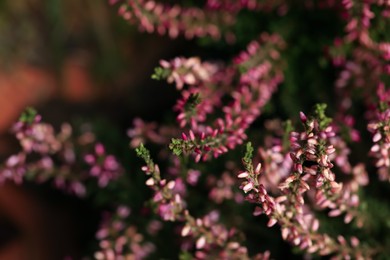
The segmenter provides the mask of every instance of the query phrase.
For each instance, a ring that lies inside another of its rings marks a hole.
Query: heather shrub
[[[21,146],[21,150],[4,161],[0,171],[0,181],[47,183],[69,195],[87,199],[98,209],[103,209],[95,239],[85,253],[86,257],[100,259],[390,259],[389,219],[390,143],[390,79],[390,3],[386,1],[323,0],[319,1],[216,0],[198,1],[160,1],[129,0],[125,1],[110,1],[111,8],[117,8],[120,16],[141,32],[188,41],[199,53],[189,56],[162,58],[151,76],[164,88],[174,88],[177,94],[175,103],[159,122],[152,122],[136,117],[126,134],[125,151],[106,148],[111,146],[101,141],[93,124],[71,125],[65,122],[58,132],[31,107],[26,110],[12,129]]]

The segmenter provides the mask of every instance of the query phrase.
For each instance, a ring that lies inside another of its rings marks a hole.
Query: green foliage
[[[245,154],[243,160],[246,163],[251,163],[253,157],[253,153],[254,149],[251,142],[248,142],[246,145],[246,149]]]
[[[252,162],[254,149],[251,142],[248,142],[246,145],[246,149],[245,154],[242,160],[245,167],[248,172],[252,172],[253,171],[253,167]]]
[[[137,156],[141,158],[148,164],[152,162],[153,162],[151,158],[149,150],[145,148],[145,147],[142,142],[135,150],[136,150],[136,152]]]
[[[160,67],[156,67],[154,70],[154,72],[151,77],[152,79],[157,80],[163,80],[167,78],[170,73],[171,72],[167,69],[162,68]]]
[[[188,98],[187,103],[185,105],[185,110],[187,111],[191,111],[196,112],[194,111],[193,111],[196,107],[201,101],[200,95],[197,93],[191,93],[189,97]]]
[[[318,120],[320,129],[324,130],[332,121],[332,119],[326,116],[325,111],[327,107],[327,105],[323,103],[321,104],[316,104],[314,110],[314,115],[317,120]]]
[[[189,252],[185,251],[183,253],[182,251],[179,257],[180,260],[189,260],[193,259],[193,257]]]
[[[290,146],[290,142],[289,140],[290,134],[294,129],[293,125],[292,124],[291,120],[288,120],[283,123],[284,130],[282,139],[283,149],[285,152]]]
[[[174,138],[171,139],[171,144],[170,142],[169,147],[176,156],[180,156],[182,154],[183,150],[183,140]]]
[[[31,107],[27,107],[23,113],[21,115],[19,119],[19,121],[30,124],[33,122],[37,114],[37,111],[33,108]]]

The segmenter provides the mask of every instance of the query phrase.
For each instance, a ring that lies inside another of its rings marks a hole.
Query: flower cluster
[[[229,43],[235,42],[235,36],[232,30],[236,22],[236,16],[241,10],[262,11],[268,13],[276,10],[279,15],[284,15],[288,10],[289,4],[282,0],[273,1],[245,0],[240,1],[224,0],[209,0],[201,7],[190,7],[177,4],[171,5],[153,0],[128,0],[121,4],[118,11],[119,15],[133,24],[137,25],[140,31],[145,31],[149,33],[156,33],[160,35],[167,35],[172,38],[182,35],[187,39],[191,39],[195,37],[203,37],[208,36],[216,40],[222,37]],[[111,5],[121,1],[115,0],[110,0]]]
[[[221,177],[218,178],[212,175],[207,175],[207,181],[209,188],[210,186],[209,199],[218,204],[220,204],[227,200],[233,200],[238,203],[241,203],[243,200],[241,193],[235,190],[236,184],[235,178],[228,172],[224,172]]]
[[[95,177],[98,179],[98,183],[100,187],[105,187],[110,181],[119,177],[121,172],[120,165],[116,159],[113,155],[106,155],[104,147],[101,143],[95,144],[95,154],[86,154],[84,159],[87,164],[91,166],[90,175]]]
[[[336,133],[330,123],[330,119],[324,115],[325,106],[318,105],[316,108],[316,119],[309,119],[301,112],[301,119],[305,126],[305,132],[300,133],[292,132],[290,138],[292,151],[290,154],[293,161],[293,169],[294,175],[287,178],[285,182],[280,185],[282,189],[288,188],[290,184],[297,180],[301,181],[298,188],[300,191],[297,200],[302,207],[304,200],[302,194],[310,189],[308,183],[313,177],[316,189],[315,198],[316,204],[322,208],[330,208],[329,216],[337,216],[344,212],[347,213],[344,220],[348,224],[356,214],[356,209],[359,204],[359,200],[355,190],[351,190],[346,187],[343,188],[343,183],[337,182],[332,168],[335,167],[330,159],[340,158],[335,154],[336,150],[334,146],[335,141],[331,140],[335,138]],[[362,176],[362,179],[367,180],[365,170],[355,171]],[[342,152],[341,160],[349,162]],[[364,181],[357,185],[362,186],[368,183]]]
[[[168,181],[161,178],[159,167],[153,161],[150,156],[150,152],[141,144],[136,150],[138,156],[142,158],[147,164],[141,168],[149,177],[146,181],[146,185],[150,187],[154,190],[153,201],[157,212],[164,221],[174,221],[185,222],[181,232],[181,237],[191,237],[191,242],[185,241],[182,245],[182,250],[188,253],[195,246],[194,258],[199,259],[208,259],[217,257],[221,259],[249,259],[247,248],[239,243],[241,235],[233,228],[228,229],[223,225],[218,223],[219,215],[218,211],[214,211],[200,218],[196,218],[191,215],[182,196],[174,189],[177,184],[177,180]],[[263,254],[259,254],[254,257],[256,259],[269,259],[269,251]]]
[[[99,242],[99,250],[94,253],[95,259],[100,260],[144,259],[156,250],[155,246],[149,242],[145,242],[143,235],[137,232],[137,228],[134,226],[128,225],[128,218],[130,214],[130,209],[125,206],[119,206],[114,216],[110,216],[107,214],[103,216],[103,220],[101,226],[97,232],[96,237]]]
[[[331,50],[333,61],[336,66],[341,66],[342,70],[335,84],[337,92],[340,97],[339,112],[342,113],[351,108],[352,104],[351,99],[351,93],[355,88],[362,89],[368,104],[372,103],[372,94],[377,86],[383,82],[383,77],[390,76],[390,67],[389,63],[390,57],[390,39],[383,37],[372,37],[389,25],[390,6],[387,1],[363,1],[345,0],[343,4],[344,9],[341,15],[346,18],[345,34],[344,38],[337,38],[334,42],[334,46]]]
[[[280,184],[278,197],[270,196],[261,181],[261,163],[254,168],[251,160],[253,149],[249,142],[247,145],[247,151],[243,161],[246,171],[238,173],[237,177],[243,180],[240,187],[246,194],[246,200],[250,202],[259,205],[255,208],[254,215],[266,214],[269,218],[268,226],[270,227],[278,223],[281,227],[281,234],[284,239],[310,254],[317,253],[320,255],[335,255],[341,259],[370,259],[377,249],[361,247],[358,238],[351,236],[349,244],[341,234],[335,239],[328,235],[319,232],[320,222],[315,216],[312,210],[313,206],[305,202],[303,195],[312,189],[317,189],[320,195],[324,195],[323,189],[333,188],[330,184],[326,184],[324,180],[327,176],[323,176],[319,170],[317,170],[317,182],[309,182],[311,173],[308,169],[302,168],[301,163],[293,151],[291,154],[294,164],[291,174]],[[320,196],[321,201],[316,198],[316,203],[325,204],[330,204],[329,199],[324,199]],[[318,161],[318,165],[325,166],[326,159],[321,163],[321,156]],[[305,152],[299,152],[300,156],[305,156]],[[307,154],[310,158],[312,153]],[[296,136],[293,131],[292,136]],[[329,178],[327,181],[332,182]]]
[[[165,126],[160,126],[154,122],[146,122],[140,118],[135,118],[133,121],[133,127],[127,130],[127,135],[131,140],[130,147],[135,149],[137,147],[142,143],[150,142],[156,144],[164,144],[168,143],[171,137],[176,135],[180,132],[175,127]]]
[[[285,2],[283,1],[269,1],[247,0],[236,1],[232,0],[208,0],[206,4],[206,7],[213,10],[226,10],[230,12],[234,12],[235,13],[240,11],[241,10],[246,9],[254,11],[260,11],[258,10],[265,11],[272,11],[277,8],[282,9],[286,8],[287,7]]]
[[[172,38],[176,38],[180,35],[184,35],[188,39],[195,37],[200,37],[209,36],[215,39],[219,39],[226,30],[234,24],[234,16],[230,13],[226,11],[213,12],[212,10],[208,11],[195,7],[183,7],[179,5],[172,5],[172,6],[152,0],[128,0],[119,7],[119,14],[125,19],[137,25],[141,31],[145,31],[149,33],[155,32],[161,35],[168,35]],[[221,28],[226,28],[225,30],[221,30]]]
[[[390,161],[389,157],[390,141],[390,130],[389,126],[390,122],[390,111],[389,107],[390,97],[390,92],[385,90],[384,85],[380,84],[377,92],[380,103],[379,107],[375,111],[373,120],[368,124],[367,128],[372,134],[372,142],[374,143],[370,151],[370,155],[376,159],[375,165],[378,169],[379,178],[383,181],[390,181]]]
[[[45,123],[41,123],[41,116],[36,114],[35,110],[28,108],[19,121],[14,125],[13,130],[17,139],[18,139],[24,151],[28,153],[34,152],[42,154],[50,154],[58,152],[61,148],[61,141],[68,139],[70,134],[69,127],[65,126],[63,128],[64,131],[57,136],[55,136],[54,129],[51,125]]]
[[[191,237],[196,240],[195,245],[196,250],[194,255],[196,259],[208,259],[212,258],[227,259],[251,259],[248,255],[248,251],[246,247],[237,242],[240,234],[233,228],[229,229],[218,223],[219,215],[217,211],[213,211],[202,218],[194,218],[186,214],[187,221],[181,231],[181,235],[184,237]],[[266,251],[265,253],[260,253],[253,257],[253,259],[266,260],[270,258],[270,252]]]
[[[109,182],[118,177],[124,172],[116,158],[112,155],[106,155],[102,144],[95,144],[95,154],[91,154],[88,150],[94,142],[93,134],[89,133],[85,133],[78,138],[72,138],[72,127],[68,124],[62,124],[60,133],[56,134],[53,126],[49,124],[41,122],[41,116],[36,113],[34,109],[28,108],[22,115],[19,120],[12,129],[23,150],[15,155],[11,155],[0,169],[0,181],[3,182],[9,180],[19,184],[26,180],[32,180],[39,183],[45,182],[50,180],[56,188],[60,189],[79,196],[84,196],[86,192],[85,182],[91,179],[97,179],[100,187],[106,186]],[[85,161],[90,167],[89,173],[85,171],[82,166]],[[83,151],[80,155],[76,153],[76,146]]]
[[[205,62],[201,62],[199,58],[195,57],[189,58],[187,59],[183,57],[177,57],[171,61],[161,60],[160,63],[162,69],[163,69],[160,73],[167,77],[167,83],[175,83],[177,89],[179,90],[183,88],[184,84],[189,85],[196,85],[202,82],[206,81],[210,81],[212,75],[216,73],[219,69],[214,64]]]
[[[157,211],[163,220],[168,221],[174,221],[183,219],[183,214],[185,207],[185,203],[179,193],[175,192],[174,188],[176,184],[175,180],[168,181],[165,179],[161,179],[160,171],[158,165],[154,163],[150,156],[149,151],[141,144],[137,149],[136,147],[137,155],[145,161],[146,165],[142,167],[142,170],[146,175],[151,176],[146,180],[145,184],[150,187],[154,189],[153,201],[157,207]]]

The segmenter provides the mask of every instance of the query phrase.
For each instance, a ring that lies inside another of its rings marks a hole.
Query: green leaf
[[[181,260],[189,260],[193,259],[193,257],[189,252],[185,251],[184,251],[180,253],[179,258]]]
[[[201,101],[201,99],[199,93],[191,93],[185,105],[185,110],[190,111],[194,110],[196,107]]]
[[[182,140],[173,138],[171,140],[171,144],[170,142],[169,147],[176,156],[180,156],[182,154],[183,150],[183,145]]]
[[[251,164],[253,156],[253,153],[254,149],[251,143],[252,142],[248,142],[246,145],[246,150],[245,155],[243,159],[244,163],[247,164]]]
[[[137,154],[137,156],[143,159],[147,163],[151,161],[150,153],[149,150],[144,147],[143,143],[141,143],[135,150]]]
[[[316,119],[318,119],[320,129],[325,129],[332,121],[333,120],[325,115],[325,111],[327,107],[327,105],[323,103],[319,104],[316,104],[315,107],[315,115]]]
[[[154,70],[154,72],[151,77],[152,79],[157,80],[161,80],[165,79],[169,76],[170,72],[170,70],[159,67],[156,67]]]
[[[37,112],[34,108],[30,107],[27,107],[23,113],[21,115],[19,119],[19,121],[26,123],[27,123],[31,124],[34,120],[37,114]]]

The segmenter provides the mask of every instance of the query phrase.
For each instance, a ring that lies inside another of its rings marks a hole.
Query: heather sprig
[[[226,10],[230,12],[238,12],[244,9],[255,11],[263,11],[268,12],[273,11],[276,9],[282,9],[287,8],[288,4],[284,1],[274,1],[252,0],[236,1],[232,0],[207,0],[206,7],[212,10]]]
[[[101,187],[105,187],[109,182],[118,178],[123,171],[120,165],[115,156],[106,154],[104,146],[100,143],[96,143],[94,151],[95,149],[94,154],[86,154],[84,158],[85,162],[91,167],[90,171],[90,175],[98,178],[98,185]]]
[[[224,259],[249,259],[247,248],[239,243],[240,237],[238,233],[234,228],[228,229],[223,225],[217,222],[219,217],[217,212],[212,212],[201,218],[194,218],[187,213],[186,216],[186,222],[180,234],[184,237],[191,237],[195,242],[195,257],[198,259],[207,259],[215,257],[221,257]]]
[[[331,53],[334,65],[341,67],[341,71],[338,78],[335,83],[335,87],[339,102],[337,111],[341,115],[338,117],[343,118],[352,107],[352,94],[357,93],[364,101],[369,108],[375,98],[374,94],[379,84],[388,83],[390,72],[390,67],[388,63],[390,55],[390,39],[387,34],[380,33],[390,26],[389,17],[390,9],[389,4],[385,1],[368,1],[364,2],[352,0],[342,1],[344,10],[341,15],[345,17],[345,32],[344,37],[335,39],[334,45],[331,49]]]
[[[175,59],[169,62],[161,61],[163,68],[172,69],[172,72],[167,81],[176,82],[177,89],[181,90],[186,83],[188,89],[182,90],[182,97],[174,108],[180,113],[177,117],[180,127],[185,127],[188,123],[190,129],[179,138],[173,138],[170,147],[176,155],[185,154],[192,154],[197,162],[201,160],[208,160],[233,149],[238,145],[242,144],[247,137],[245,132],[260,114],[262,109],[272,96],[283,79],[283,74],[281,70],[283,66],[280,56],[285,44],[280,36],[263,33],[258,40],[250,43],[247,49],[234,58],[234,63],[228,67],[223,67],[200,61],[194,58],[184,59]],[[218,107],[224,116],[209,119],[212,114]],[[226,105],[221,104],[220,99],[225,96],[230,97],[233,101]],[[200,96],[200,101],[193,106],[191,101],[193,96]],[[237,78],[239,84],[234,88],[226,86],[233,84],[233,78]],[[228,77],[221,78],[220,71],[228,71]],[[208,67],[213,69],[205,69]]]
[[[186,203],[180,194],[175,191],[178,179],[169,181],[160,177],[159,167],[155,165],[150,157],[150,153],[142,144],[136,150],[139,157],[143,158],[146,164],[142,169],[147,175],[153,174],[146,182],[146,185],[152,188],[154,192],[152,201],[156,208],[157,212],[164,221],[178,221],[184,224],[181,233],[181,237],[190,237],[195,248],[194,256],[198,259],[207,259],[217,257],[221,257],[224,259],[249,259],[247,248],[239,243],[241,235],[235,228],[228,229],[224,225],[217,222],[218,218],[218,211],[211,212],[203,217],[194,218],[186,207]],[[269,252],[262,254],[258,254],[257,259],[269,259]]]
[[[329,157],[334,151],[333,146],[329,144],[329,139],[335,136],[330,125],[331,120],[324,113],[326,106],[317,104],[313,118],[307,118],[305,114],[300,114],[301,120],[305,127],[305,132],[291,132],[291,158],[293,162],[290,174],[279,185],[279,192],[272,190],[278,197],[270,196],[264,184],[264,178],[260,178],[261,172],[261,163],[257,165],[255,170],[252,164],[251,154],[253,149],[250,143],[247,144],[247,150],[243,160],[246,171],[238,173],[238,178],[243,180],[240,187],[246,194],[246,200],[258,205],[253,214],[257,215],[263,213],[269,217],[268,227],[278,223],[282,230],[282,237],[301,249],[311,253],[317,253],[321,255],[335,254],[341,258],[354,256],[359,259],[370,258],[375,253],[376,249],[359,246],[359,240],[353,236],[349,245],[343,236],[339,235],[336,241],[328,235],[317,232],[320,223],[313,213],[314,205],[305,201],[304,194],[315,190],[315,203],[323,207],[330,207],[329,216],[339,216],[343,211],[347,213],[345,219],[346,224],[359,213],[357,209],[359,200],[356,191],[356,186],[343,186],[335,181],[334,173],[332,173],[333,164],[329,161]],[[310,167],[305,166],[307,160],[312,162]],[[356,170],[355,174],[365,174],[360,171]]]
[[[326,106],[322,105],[317,105],[315,109],[314,117],[309,119],[301,112],[301,120],[305,125],[305,133],[292,132],[290,138],[292,150],[291,157],[294,163],[293,168],[295,172],[294,177],[290,177],[279,187],[287,188],[290,182],[295,179],[300,179],[302,192],[306,191],[310,189],[309,183],[313,177],[316,189],[315,196],[315,203],[322,208],[330,208],[329,216],[337,216],[344,212],[346,213],[344,220],[348,224],[358,213],[357,208],[359,204],[359,199],[357,195],[357,190],[349,190],[351,186],[343,187],[343,183],[336,181],[336,176],[333,169],[334,165],[331,160],[336,158],[334,155],[336,150],[333,144],[335,143],[334,138],[339,141],[337,134],[330,123],[331,121],[324,113]],[[300,196],[298,200],[302,207],[304,198]],[[364,176],[366,171],[355,171],[360,175]],[[362,182],[357,185],[366,185],[368,182]],[[347,173],[352,175],[352,172]]]
[[[367,127],[368,131],[372,134],[372,140],[373,144],[370,150],[369,155],[375,158],[375,165],[378,169],[379,179],[383,181],[390,181],[390,161],[389,157],[390,141],[390,110],[389,106],[390,96],[390,92],[386,90],[384,84],[380,84],[377,91],[378,99],[378,104],[373,114],[373,119],[368,123]]]
[[[142,143],[136,150],[137,155],[145,161],[146,165],[142,167],[142,171],[146,173],[146,175],[151,175],[146,181],[146,185],[150,187],[154,190],[153,201],[157,208],[159,215],[166,221],[173,221],[183,218],[183,214],[185,207],[185,203],[179,193],[175,193],[174,189],[176,184],[175,180],[168,181],[168,180],[161,178],[160,170],[158,165],[154,163],[151,158],[149,150],[145,148]]]
[[[357,259],[371,259],[372,255],[376,253],[376,249],[370,248],[365,245],[361,246],[359,239],[351,236],[349,244],[342,234],[338,236],[337,240],[332,238],[327,234],[323,234],[318,231],[320,223],[311,210],[305,207],[300,210],[300,205],[297,206],[297,198],[294,194],[300,185],[300,181],[295,181],[297,185],[291,185],[289,189],[291,194],[283,193],[285,194],[276,198],[269,195],[264,187],[261,183],[256,182],[261,170],[261,166],[259,163],[255,171],[249,172],[239,172],[238,178],[246,180],[241,184],[241,188],[246,194],[246,200],[259,206],[254,210],[254,215],[266,214],[269,218],[268,226],[270,227],[278,223],[281,227],[281,232],[282,238],[290,242],[295,246],[310,254],[329,255],[335,255],[336,259],[341,259],[353,257]],[[244,164],[245,168],[249,168]]]
[[[90,153],[90,147],[94,147],[94,139],[83,140],[83,135],[78,137],[72,136],[72,127],[65,123],[61,126],[61,130],[57,133],[52,125],[40,121],[41,117],[33,108],[28,108],[14,125],[12,130],[16,137],[19,141],[22,149],[19,153],[9,156],[5,164],[0,167],[0,183],[10,180],[20,185],[25,180],[41,183],[49,181],[57,188],[64,191],[81,197],[87,195],[87,190],[85,183],[97,178],[98,186],[103,187],[123,174],[124,170],[114,155],[106,154],[103,144],[95,144],[95,154]],[[89,166],[87,172],[84,167],[85,163]],[[76,148],[82,151],[76,153]]]
[[[172,38],[175,38],[182,35],[187,39],[191,39],[195,37],[204,37],[208,36],[216,40],[223,38],[229,43],[235,42],[235,36],[232,30],[236,21],[236,14],[242,10],[270,12],[277,10],[278,15],[285,15],[288,9],[288,4],[283,1],[262,1],[256,0],[242,1],[220,0],[209,0],[202,7],[188,6],[184,6],[177,3],[173,5],[165,4],[167,3],[151,0],[131,0],[121,3],[118,11],[119,15],[129,22],[138,26],[140,31],[145,31],[149,33],[156,33],[160,35],[167,35]],[[123,1],[117,1],[109,0],[110,3],[115,4]]]
[[[98,260],[119,259],[145,259],[156,250],[155,245],[150,242],[147,242],[142,234],[137,231],[137,226],[129,224],[129,217],[131,210],[126,206],[120,205],[116,210],[114,214],[107,213],[103,215],[103,219],[95,238],[99,241],[99,249],[94,254],[94,258]]]
[[[121,4],[118,11],[119,15],[130,22],[137,25],[140,31],[145,31],[149,33],[155,32],[160,35],[167,35],[173,39],[181,35],[188,39],[196,37],[202,37],[209,36],[214,39],[218,39],[224,36],[231,41],[232,35],[229,31],[235,20],[233,14],[223,10],[217,11],[207,10],[196,7],[184,7],[178,4],[171,5],[161,2],[150,0],[130,0]]]
[[[156,144],[164,144],[168,143],[171,136],[172,136],[179,131],[175,127],[165,126],[158,125],[156,122],[146,122],[140,118],[135,118],[133,121],[133,127],[127,130],[127,135],[131,138],[130,147],[132,148],[136,148],[142,143],[146,143],[150,142]]]

